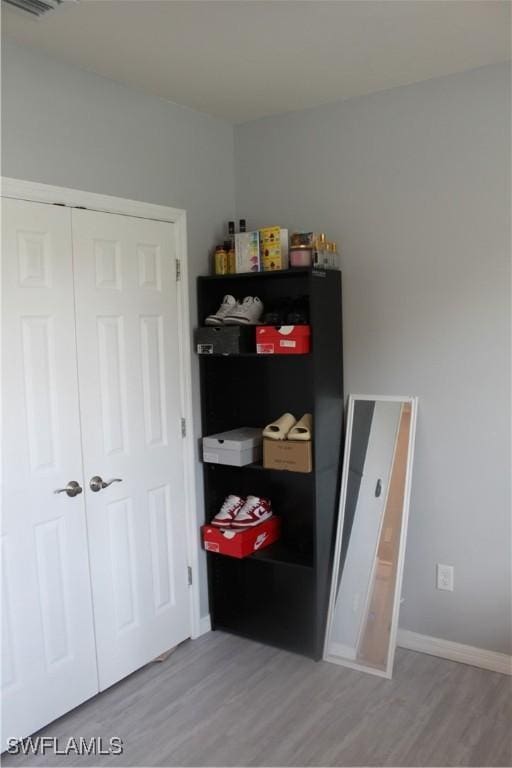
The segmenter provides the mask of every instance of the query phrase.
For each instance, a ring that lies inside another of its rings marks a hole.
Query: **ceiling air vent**
[[[3,0],[3,2],[15,7],[36,17],[40,17],[53,10],[59,7],[64,0]]]

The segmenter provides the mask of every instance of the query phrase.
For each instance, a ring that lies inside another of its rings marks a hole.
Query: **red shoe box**
[[[244,530],[224,529],[205,524],[201,529],[204,549],[208,551],[237,558],[244,558],[268,546],[278,540],[280,536],[280,518],[274,516],[258,525]]]
[[[256,349],[258,354],[305,354],[310,352],[310,345],[311,329],[309,325],[290,325],[286,326],[256,326]]]

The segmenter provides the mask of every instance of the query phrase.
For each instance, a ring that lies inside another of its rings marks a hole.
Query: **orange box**
[[[223,529],[209,525],[204,525],[201,530],[204,550],[237,558],[247,557],[277,541],[280,536],[280,517],[272,517],[256,526],[242,530],[228,529]]]

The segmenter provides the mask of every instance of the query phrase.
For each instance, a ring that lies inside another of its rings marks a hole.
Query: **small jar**
[[[312,264],[312,250],[311,246],[305,245],[291,245],[289,252],[289,259],[290,267],[310,267]]]

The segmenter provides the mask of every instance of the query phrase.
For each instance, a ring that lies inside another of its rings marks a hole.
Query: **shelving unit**
[[[230,293],[239,298],[256,295],[264,302],[284,297],[298,298],[308,294],[312,332],[312,352],[306,355],[201,355],[200,360],[202,415],[202,434],[207,435],[243,426],[262,427],[287,410],[298,417],[311,411],[314,421],[313,452],[313,471],[307,474],[267,469],[257,464],[238,467],[203,463],[206,519],[211,520],[229,493],[264,496],[271,499],[274,512],[282,520],[282,535],[278,542],[242,560],[208,553],[208,568],[210,609],[213,627],[318,659],[322,656],[336,524],[341,464],[343,397],[341,291],[341,272],[312,269],[295,269],[276,272],[202,277],[198,278],[198,309],[200,322],[217,309],[225,294]]]

